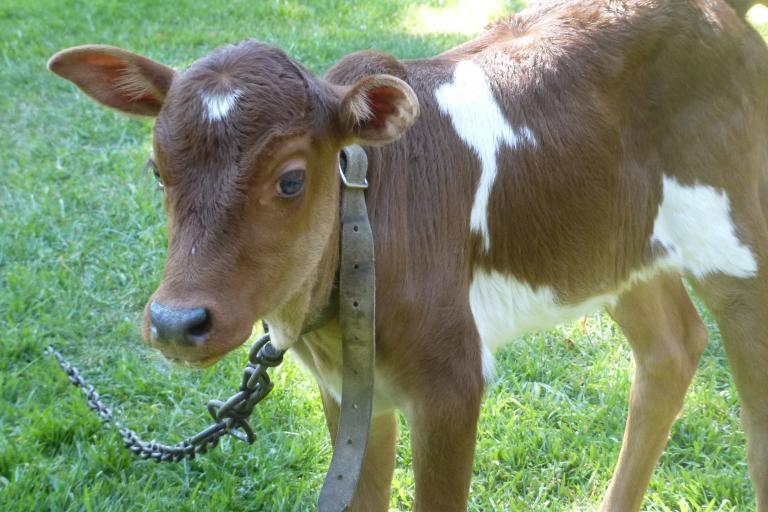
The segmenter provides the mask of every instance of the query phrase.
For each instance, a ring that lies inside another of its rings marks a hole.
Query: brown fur
[[[279,346],[290,346],[319,380],[331,433],[336,429],[340,344],[336,322],[299,340],[300,329],[328,302],[338,265],[338,151],[347,143],[365,144],[369,159],[368,206],[377,247],[377,390],[371,448],[355,504],[359,510],[386,510],[394,445],[393,408],[403,409],[412,431],[417,510],[465,510],[483,382],[479,334],[469,305],[468,290],[476,270],[493,270],[538,288],[547,285],[565,305],[614,290],[665,252],[650,241],[665,174],[684,184],[704,183],[727,192],[740,239],[759,257],[759,277],[741,280],[715,274],[693,281],[718,318],[744,404],[750,466],[760,511],[768,510],[768,377],[768,340],[761,329],[768,320],[768,245],[766,165],[768,49],[741,17],[752,2],[635,0],[550,2],[494,25],[481,37],[428,60],[400,61],[381,53],[363,52],[345,57],[321,80],[278,50],[252,41],[220,49],[179,74],[118,49],[85,46],[55,55],[50,66],[107,105],[136,113],[157,113],[153,103],[163,98],[155,129],[155,158],[165,186],[170,239],[165,276],[153,299],[168,305],[209,308],[214,322],[208,341],[200,347],[160,347],[168,356],[208,365],[244,341],[257,317],[269,319]],[[706,341],[706,333],[677,275],[661,275],[626,290],[611,311],[626,333],[638,364],[621,458],[603,505],[604,510],[637,510]],[[470,58],[484,69],[507,121],[528,126],[538,137],[538,147],[501,148],[498,177],[489,200],[490,251],[468,228],[480,163],[440,110],[433,91],[450,80],[457,62]],[[234,91],[242,94],[225,122],[206,120],[201,94]],[[292,200],[278,196],[275,185],[282,173],[298,166],[306,170],[305,192]],[[119,83],[89,62],[100,56],[124,59]],[[129,84],[133,105],[124,106],[125,84]],[[147,99],[135,91],[153,91]]]

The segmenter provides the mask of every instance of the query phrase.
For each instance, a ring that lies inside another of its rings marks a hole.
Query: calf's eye
[[[305,180],[305,171],[302,169],[294,169],[283,173],[278,182],[277,187],[278,195],[282,197],[289,198],[297,196],[303,189]]]
[[[147,161],[146,167],[151,170],[157,182],[157,186],[159,190],[164,190],[164,185],[163,181],[156,164],[154,160],[151,159]]]

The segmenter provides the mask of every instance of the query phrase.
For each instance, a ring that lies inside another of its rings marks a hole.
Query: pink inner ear
[[[83,63],[93,66],[124,69],[127,67],[127,63],[123,60],[110,55],[100,54],[90,54],[83,57]]]
[[[99,74],[103,80],[114,84],[118,84],[125,79],[125,72],[129,68],[129,64],[120,58],[109,55],[99,54],[92,54],[84,57],[83,62],[98,69]],[[157,97],[150,93],[139,96],[128,94],[122,91],[117,87],[112,93],[116,100],[125,103],[148,103],[156,105],[159,107],[163,104]]]
[[[129,65],[124,61],[115,57],[107,55],[88,55],[83,58],[83,63],[94,68],[96,72],[102,80],[112,83],[118,83],[124,76],[125,71]]]
[[[381,129],[385,127],[388,118],[398,114],[397,103],[403,96],[402,92],[397,88],[383,86],[369,89],[366,93],[373,117],[365,122],[370,128]]]

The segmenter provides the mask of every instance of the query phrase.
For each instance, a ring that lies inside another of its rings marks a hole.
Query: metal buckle
[[[343,184],[345,188],[352,189],[357,189],[364,190],[368,188],[368,183],[367,178],[363,178],[363,182],[356,182],[348,180],[340,164],[339,167],[339,173]]]
[[[345,188],[351,189],[364,190],[368,188],[367,174],[367,159],[359,146],[350,146],[341,150],[339,162],[339,171],[342,182]],[[345,171],[345,167],[351,166],[361,167],[359,174],[362,174],[362,181],[354,181],[347,178]],[[350,151],[354,155],[350,157]],[[362,152],[362,160],[359,158]]]

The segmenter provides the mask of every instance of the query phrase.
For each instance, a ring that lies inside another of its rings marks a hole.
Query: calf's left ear
[[[339,111],[339,117],[346,143],[361,143],[367,145],[384,145],[397,139],[417,120],[419,113],[419,103],[415,93],[407,83],[393,76],[387,75],[371,75],[360,80],[342,93]]]

